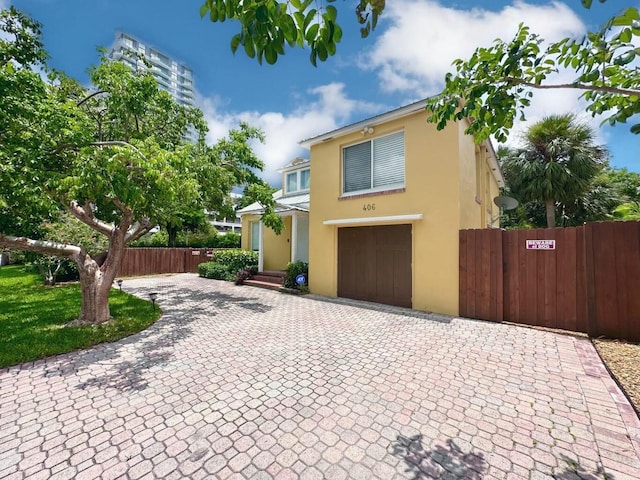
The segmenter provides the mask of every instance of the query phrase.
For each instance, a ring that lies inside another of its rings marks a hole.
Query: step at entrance
[[[245,281],[243,284],[257,287],[275,290],[278,290],[283,287],[286,273],[282,271],[262,271],[264,272],[259,272],[250,279]]]

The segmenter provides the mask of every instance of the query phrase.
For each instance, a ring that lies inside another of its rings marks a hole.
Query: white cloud
[[[579,37],[586,32],[586,27],[579,17],[565,4],[558,2],[543,4],[531,4],[518,0],[498,11],[493,11],[481,8],[465,9],[444,6],[438,2],[430,0],[396,0],[389,2],[384,14],[385,23],[389,25],[379,37],[367,54],[362,57],[359,63],[362,68],[376,71],[379,77],[382,90],[424,97],[438,93],[443,87],[445,74],[453,70],[452,61],[457,58],[468,58],[478,46],[490,46],[495,39],[511,40],[517,31],[519,23],[524,23],[548,42],[567,37]],[[599,135],[603,135],[599,127],[600,119],[594,119],[585,112],[585,102],[579,99],[581,92],[563,89],[550,91],[536,91],[530,108],[526,109],[527,123],[518,122],[513,128],[509,143],[514,144],[519,134],[530,124],[552,114],[572,112],[595,127]],[[552,79],[561,83],[570,82],[573,78],[570,72],[561,72]]]
[[[570,36],[579,35],[585,31],[585,26],[576,14],[564,4],[556,2],[543,5],[532,5],[519,0],[497,12],[478,8],[467,10],[446,7],[437,2],[429,0],[398,0],[389,3],[384,13],[385,23],[390,24],[377,40],[371,50],[361,61],[361,66],[378,71],[382,88],[388,91],[418,90],[419,97],[437,93],[442,84],[445,74],[452,70],[451,62],[457,58],[468,58],[478,46],[488,46],[498,37],[508,41],[516,34],[519,23],[523,22],[531,27],[532,31],[551,41]]]
[[[344,83],[331,83],[326,85],[319,86],[308,90],[310,100],[305,103],[304,99],[297,108],[290,113],[249,111],[239,112],[229,112],[225,104],[218,98],[204,98],[198,103],[201,105],[210,129],[207,139],[210,143],[226,135],[231,128],[236,128],[241,121],[247,122],[252,126],[260,128],[265,134],[266,140],[264,144],[256,142],[253,146],[256,153],[265,163],[265,169],[262,176],[273,185],[279,183],[281,177],[276,171],[297,156],[308,156],[308,152],[297,145],[299,141],[331,130],[343,125],[355,114],[367,115],[381,111],[384,107],[371,103],[351,99],[344,93]]]

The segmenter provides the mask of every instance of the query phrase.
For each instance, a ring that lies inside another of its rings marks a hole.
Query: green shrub
[[[220,280],[229,280],[229,273],[227,269],[224,265],[214,262],[206,262],[198,265],[198,270],[199,276],[206,278]],[[235,275],[234,278],[235,281]]]
[[[301,286],[296,283],[296,279],[297,275],[302,274],[305,276],[305,283],[303,286],[308,286],[308,263],[301,261],[287,263],[286,269],[286,274],[284,286],[290,288],[301,289]]]
[[[254,267],[257,272],[258,260],[258,252],[236,249],[231,249],[229,250],[223,250],[214,252],[214,261],[225,266],[227,268],[227,272],[235,277],[236,273],[245,269],[251,271]]]
[[[63,258],[32,253],[27,254],[28,260],[25,264],[25,271],[31,273],[37,273],[40,277],[45,285],[54,285],[58,282],[77,281],[79,277],[77,266],[73,261]]]
[[[187,247],[194,248],[235,248],[239,249],[241,245],[241,235],[230,232],[223,235],[219,234],[215,231],[205,232],[188,233],[182,232],[178,233],[176,240],[176,247],[183,248]],[[130,244],[130,247],[168,247],[168,236],[166,231],[162,230],[154,234],[148,234]]]
[[[239,249],[241,246],[241,235],[231,232],[229,232],[223,235],[217,235],[215,238],[215,245],[212,246],[215,248],[234,248]]]
[[[166,231],[159,231],[154,234],[150,238],[148,246],[153,247],[167,247],[168,243],[168,235]]]
[[[246,271],[248,276],[257,274],[258,266],[258,256],[257,252],[248,251],[236,249],[231,249],[214,252],[214,261],[202,263],[198,265],[198,269],[199,275],[205,278],[209,278],[232,281],[236,281],[238,273]]]

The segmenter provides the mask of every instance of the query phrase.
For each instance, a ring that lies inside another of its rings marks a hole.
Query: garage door
[[[411,263],[411,225],[391,225],[387,226],[363,227],[347,227],[338,229],[338,296],[398,306],[411,307],[412,284]]]

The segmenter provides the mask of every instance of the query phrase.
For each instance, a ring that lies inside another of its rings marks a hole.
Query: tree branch
[[[125,146],[130,148],[139,155],[146,161],[147,159],[141,151],[131,144],[127,142],[123,141],[98,141],[89,143],[86,145],[99,147],[108,146]],[[68,143],[63,143],[50,152],[50,154],[56,154],[66,149],[77,149],[82,146]]]
[[[92,142],[88,145],[95,146],[127,146],[133,150],[145,160],[148,160],[141,151],[131,144],[125,141],[101,141],[97,142]]]
[[[103,90],[99,90],[95,92],[94,92],[78,102],[77,103],[76,105],[79,107],[80,106],[90,99],[98,95],[103,93],[107,93],[107,91]]]
[[[514,85],[521,85],[537,89],[575,89],[591,91],[598,91],[627,96],[640,96],[640,90],[629,89],[625,89],[614,87],[593,85],[578,83],[573,83],[544,85],[525,81],[519,78],[513,77],[504,77],[503,81],[507,82]]]
[[[132,214],[131,210],[123,203],[117,198],[112,198],[111,200],[114,205],[124,214]]]
[[[77,246],[59,243],[59,242],[43,240],[35,240],[25,237],[17,237],[6,235],[0,233],[0,247],[33,252],[72,259],[82,253],[82,249]]]
[[[80,206],[76,200],[74,200],[69,203],[69,208],[72,214],[79,220],[95,230],[107,236],[111,235],[114,229],[114,227],[103,222],[95,218],[90,203],[86,201],[84,208]]]
[[[134,224],[132,229],[125,234],[125,245],[128,243],[133,241],[137,239],[147,232],[151,228],[151,224],[148,218],[144,218]]]

